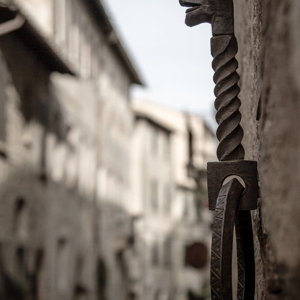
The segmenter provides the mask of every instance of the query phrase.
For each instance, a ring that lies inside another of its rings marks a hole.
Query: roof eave
[[[130,59],[119,38],[100,0],[83,0],[84,4],[86,5],[98,26],[108,41],[110,46],[117,56],[130,77],[132,83],[140,85],[144,85],[144,84],[137,72]]]
[[[64,74],[77,75],[71,68],[57,53],[54,47],[47,40],[35,27],[21,11],[17,9],[13,9],[7,6],[0,6],[0,22],[2,23],[14,18],[18,13],[22,15],[25,19],[25,22],[23,26],[15,31],[11,32],[14,34],[24,42],[30,49],[34,51],[43,62],[50,71],[54,72],[58,72]]]
[[[166,132],[168,133],[166,134],[171,134],[175,131],[174,130],[164,124],[163,124],[155,119],[151,117],[146,114],[141,113],[139,112],[135,112],[135,116],[137,120],[140,119],[146,120],[146,121],[155,126]]]

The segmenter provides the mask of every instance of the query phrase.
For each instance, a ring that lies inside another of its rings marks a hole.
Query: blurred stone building
[[[1,148],[0,171],[0,299],[37,299],[41,300],[90,299],[125,299],[127,278],[122,272],[122,262],[118,257],[120,246],[132,233],[131,219],[128,215],[125,205],[129,202],[130,184],[127,174],[130,162],[130,139],[134,123],[132,111],[129,102],[129,88],[132,83],[142,84],[99,1],[41,0],[11,1],[1,1],[0,10],[0,52],[0,90],[1,96],[0,129]]]
[[[211,219],[205,206],[205,188],[187,175],[187,167],[193,151],[193,166],[202,174],[205,167],[205,160],[211,158],[214,147],[214,137],[199,116],[187,117],[179,112],[141,103],[132,108],[129,97],[130,85],[142,83],[103,7],[100,0],[1,0],[0,8],[0,300],[44,300],[187,299],[188,292],[199,294],[206,283],[208,274],[207,255]],[[192,268],[187,249],[200,241],[204,248],[202,269],[198,271]]]
[[[140,218],[137,234],[140,241],[141,252],[145,255],[143,262],[143,299],[172,299],[181,300],[188,299],[189,294],[199,295],[209,282],[209,273],[208,252],[210,248],[211,215],[207,207],[205,176],[200,176],[194,179],[189,177],[188,166],[192,159],[194,168],[198,171],[199,175],[205,173],[207,160],[213,160],[215,147],[215,137],[200,117],[193,115],[188,116],[182,112],[167,108],[145,101],[137,101],[133,103],[136,120],[132,149],[133,159],[132,169],[133,187],[132,201],[135,212]],[[190,260],[193,255],[193,248],[197,245],[203,250],[196,254],[196,262],[202,264],[193,269]]]

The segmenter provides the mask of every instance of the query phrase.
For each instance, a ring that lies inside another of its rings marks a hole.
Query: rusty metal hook
[[[238,208],[239,199],[244,189],[237,179],[233,179],[222,187],[219,193],[216,204],[213,228],[211,262],[211,284],[212,300],[232,300],[232,250],[234,225],[236,229],[238,272],[238,283],[237,300],[254,300],[254,252],[252,234],[251,216],[249,211],[239,211]]]

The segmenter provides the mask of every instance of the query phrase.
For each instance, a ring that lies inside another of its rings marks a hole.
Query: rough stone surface
[[[300,18],[300,2],[296,0],[243,0],[235,1],[235,21],[236,33],[239,44],[239,53],[238,53],[241,94],[243,121],[245,132],[243,143],[246,149],[246,158],[251,159],[257,159],[259,163],[259,174],[261,190],[260,208],[253,213],[256,246],[257,274],[257,286],[256,299],[298,299],[300,291],[299,281],[300,275],[300,237],[299,233],[300,223],[299,215],[300,209],[299,197],[300,187],[300,176],[299,149],[300,145],[299,122],[299,114],[300,78],[299,74],[300,60],[300,42],[299,38]]]

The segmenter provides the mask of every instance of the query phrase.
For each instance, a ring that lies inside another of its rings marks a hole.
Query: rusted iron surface
[[[180,0],[180,4],[184,6],[190,7],[186,12],[186,25],[193,26],[206,22],[212,24],[212,28],[213,36],[211,40],[211,50],[213,58],[213,68],[215,72],[214,79],[216,86],[214,92],[216,97],[215,106],[217,111],[216,118],[218,124],[217,137],[220,142],[217,151],[217,156],[220,161],[237,160],[244,159],[244,149],[241,143],[243,136],[243,130],[240,125],[241,117],[239,110],[241,103],[238,97],[240,90],[237,84],[239,80],[239,76],[236,71],[238,67],[238,63],[235,57],[238,49],[236,39],[234,35],[233,18],[233,5],[232,0]]]
[[[245,189],[240,198],[238,208],[240,210],[255,210],[257,207],[258,184],[257,183],[257,162],[244,160],[237,161],[215,162],[207,163],[207,179],[208,187],[209,209],[214,210],[216,205],[216,201],[220,190],[223,184],[224,180],[230,176],[238,176],[244,181],[245,185]]]
[[[232,300],[232,256],[233,230],[235,225],[236,234],[237,254],[238,272],[237,295],[237,300],[254,300],[254,294],[255,279],[254,250],[252,232],[251,216],[249,211],[238,211],[238,207],[239,199],[244,189],[237,179],[233,179],[223,186],[220,191],[217,200],[213,228],[211,262],[211,284],[212,300],[219,299],[228,300]]]
[[[216,135],[219,141],[217,155],[220,162],[208,164],[208,188],[210,209],[215,210],[212,245],[211,264],[211,281],[212,299],[232,300],[232,251],[233,229],[235,224],[237,241],[238,279],[238,300],[253,300],[255,287],[255,272],[252,224],[250,211],[257,208],[258,189],[257,172],[257,162],[244,160],[244,149],[241,143],[244,133],[240,123],[242,114],[238,111],[242,103],[238,97],[240,90],[238,86],[239,76],[236,71],[238,67],[238,63],[235,57],[238,47],[234,32],[233,0],[179,0],[180,4],[189,8],[186,12],[186,24],[191,27],[202,23],[211,23],[213,36],[211,40],[211,50],[213,58],[214,80],[216,85],[214,92],[216,97],[215,104],[218,127]],[[232,175],[241,178],[246,188],[235,178],[224,186],[224,180]]]
[[[214,36],[219,35],[230,34],[234,34],[233,11],[233,5],[232,0],[178,0],[182,6],[191,7],[187,10],[186,19],[186,24],[191,27],[202,23],[212,23],[212,31]]]
[[[211,44],[212,54],[214,58],[212,65],[215,72],[214,77],[215,86],[214,93],[216,97],[215,103],[215,107],[217,111],[216,116],[216,120],[219,125],[216,134],[219,141],[220,142],[217,149],[217,156],[220,161],[239,160],[244,159],[244,149],[241,143],[243,138],[243,128],[240,126],[241,116],[239,109],[242,103],[238,97],[240,90],[237,84],[239,80],[239,76],[236,71],[238,67],[238,63],[235,57],[237,50],[237,44],[235,36],[233,35],[214,36],[211,40]]]
[[[232,300],[232,255],[233,233],[236,216],[236,210],[240,196],[243,190],[243,186],[235,178],[221,188],[217,200],[213,228],[211,262],[211,284],[212,300],[223,299]],[[241,289],[245,289],[243,285]]]

